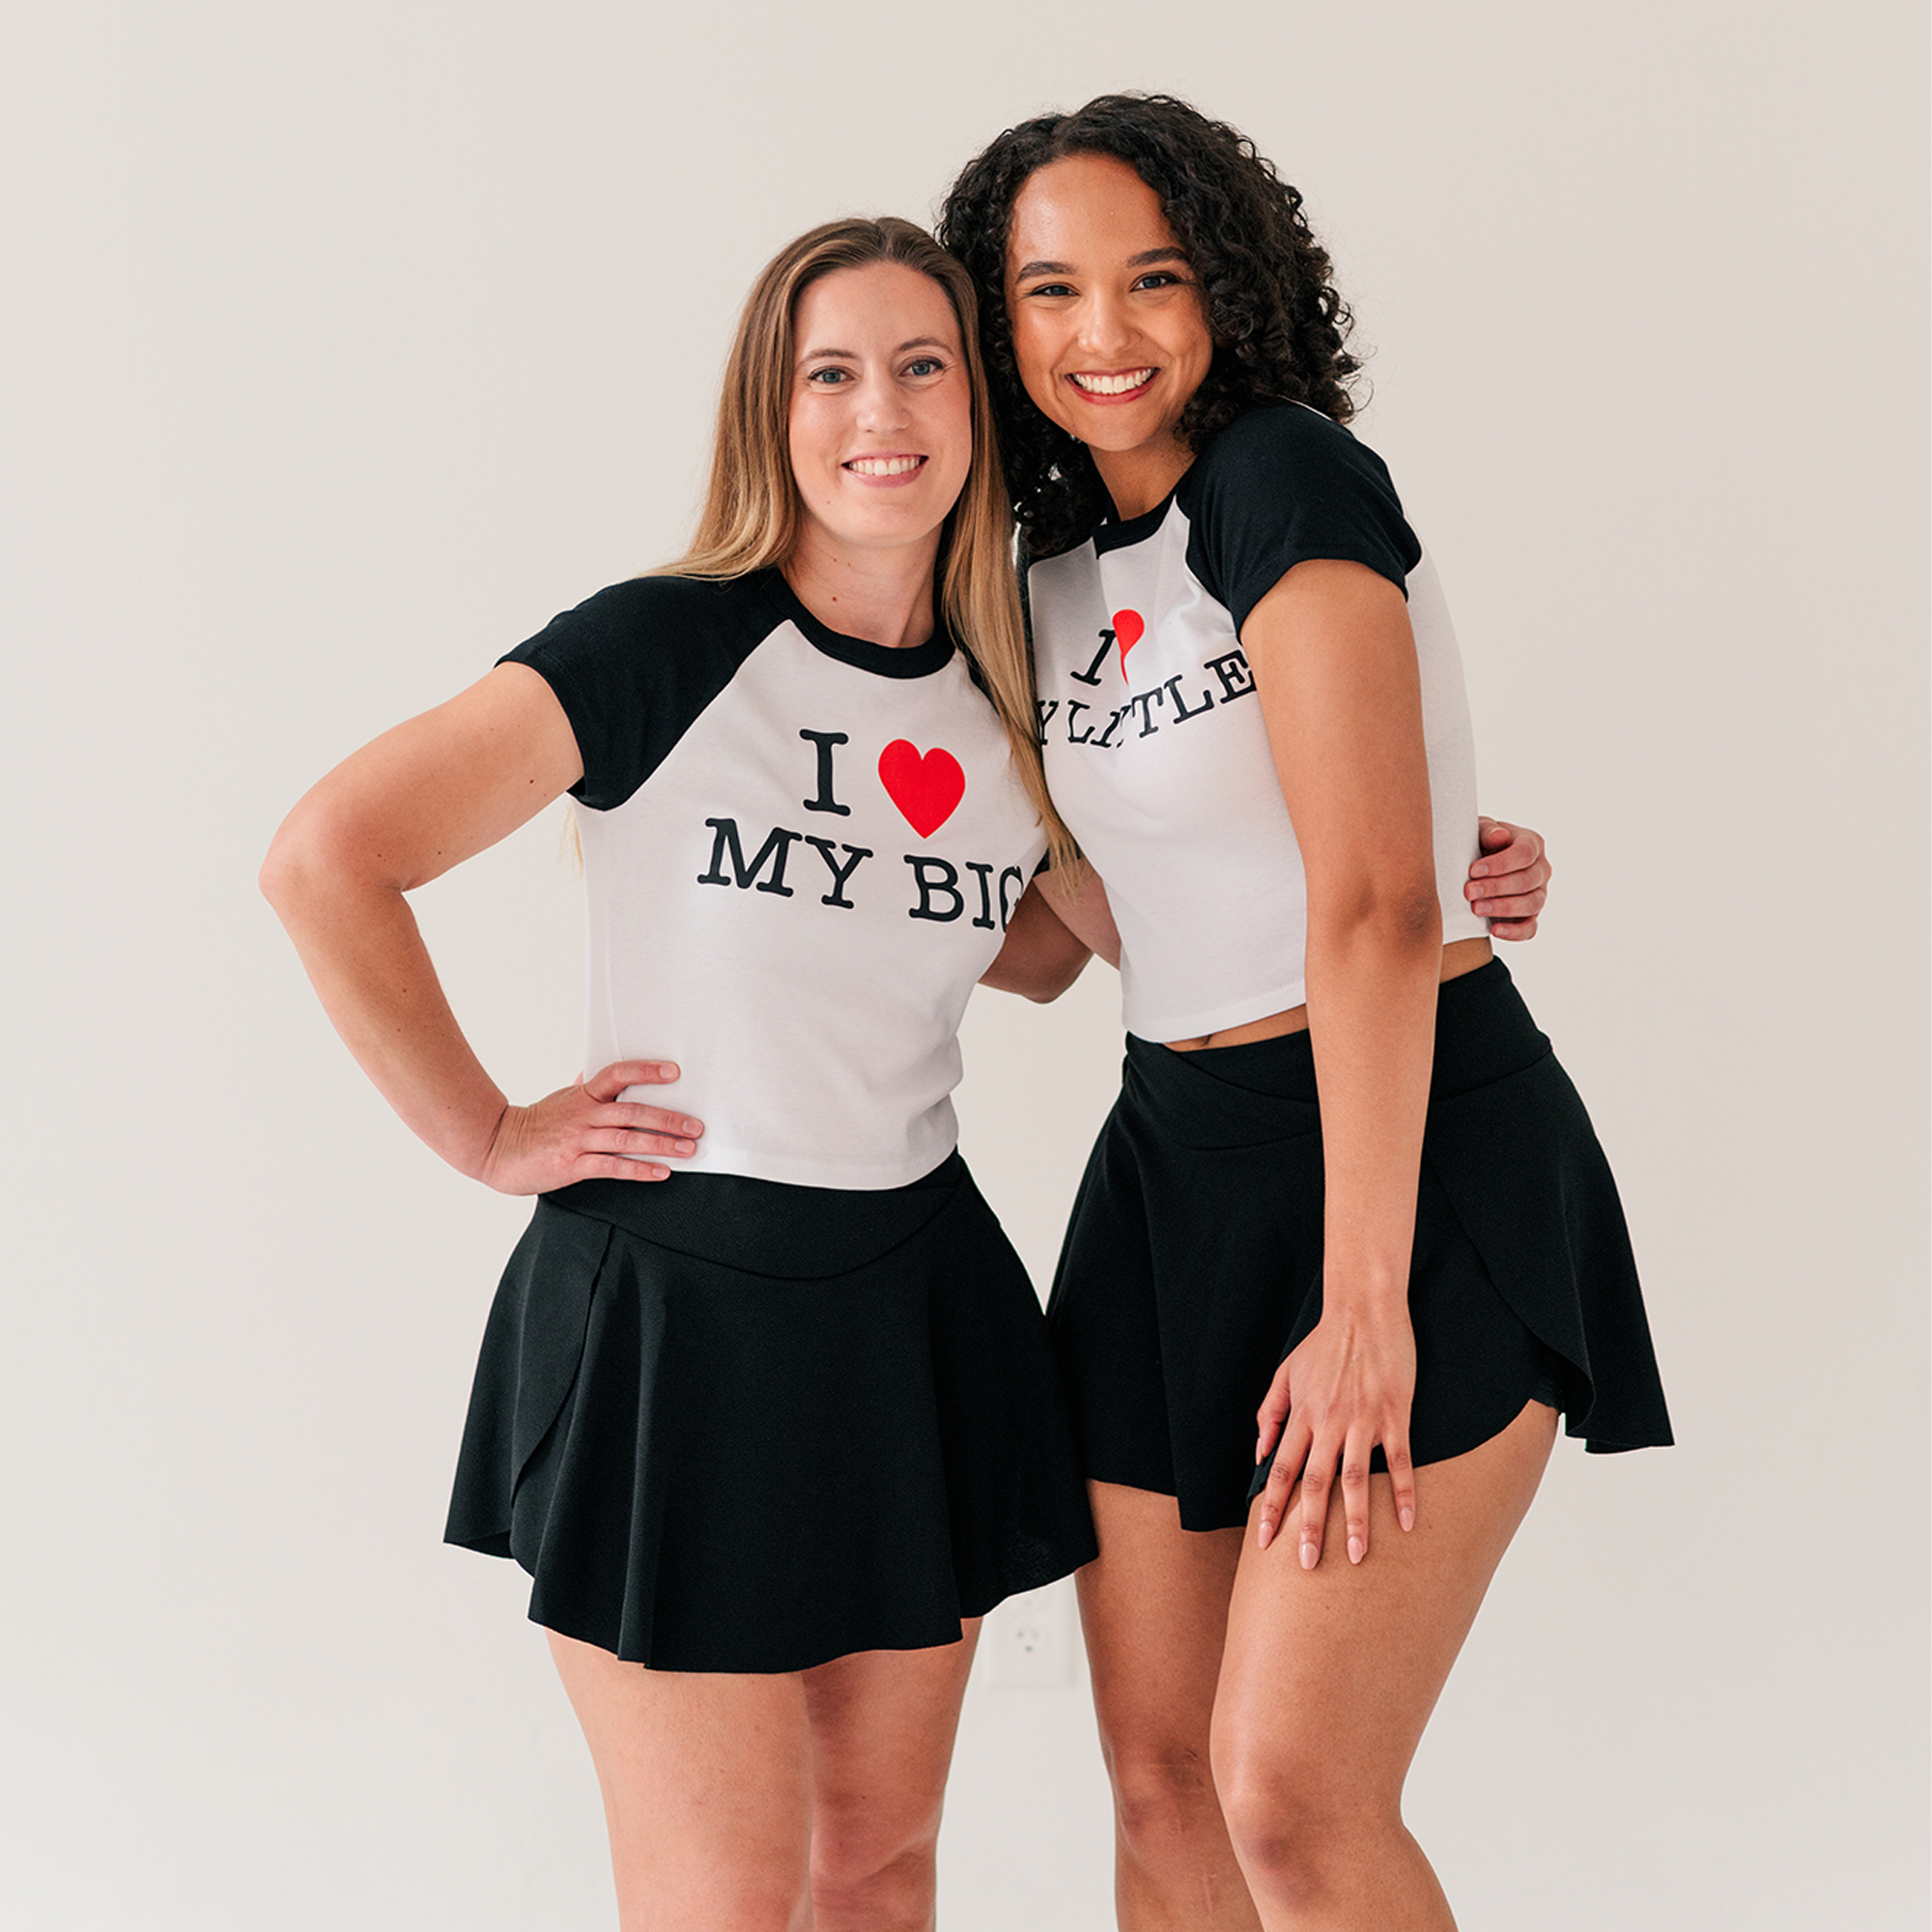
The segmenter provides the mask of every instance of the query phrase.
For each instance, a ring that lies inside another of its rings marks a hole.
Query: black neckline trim
[[[801,631],[810,644],[825,654],[863,670],[888,677],[909,679],[928,676],[944,668],[955,653],[954,639],[936,611],[934,634],[923,644],[911,647],[889,646],[840,634],[819,620],[801,601],[779,569],[763,573],[766,590],[775,607]]]
[[[1189,469],[1155,506],[1130,519],[1121,520],[1110,507],[1107,515],[1094,532],[1091,540],[1097,554],[1103,554],[1138,543],[1152,535],[1165,521],[1176,500],[1182,483],[1195,466],[1190,465]]]

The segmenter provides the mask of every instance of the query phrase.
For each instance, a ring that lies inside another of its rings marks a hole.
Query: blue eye
[[[941,371],[945,365],[937,358],[931,357],[921,357],[908,366],[906,373],[911,376],[932,375]]]

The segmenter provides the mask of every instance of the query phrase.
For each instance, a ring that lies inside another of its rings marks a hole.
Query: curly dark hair
[[[1353,316],[1331,282],[1331,262],[1303,216],[1303,198],[1242,135],[1170,95],[1116,94],[1097,98],[1072,113],[1042,115],[1006,130],[960,172],[942,207],[937,237],[970,270],[979,290],[981,343],[1015,514],[1031,555],[1052,555],[1083,540],[1106,512],[1109,500],[1086,447],[1036,409],[1020,381],[1006,302],[1006,253],[1013,205],[1028,177],[1048,163],[1077,154],[1100,154],[1126,163],[1153,191],[1198,279],[1215,347],[1209,370],[1179,419],[1178,435],[1193,450],[1258,403],[1300,401],[1344,423],[1355,412],[1349,382],[1361,365],[1345,346]]]

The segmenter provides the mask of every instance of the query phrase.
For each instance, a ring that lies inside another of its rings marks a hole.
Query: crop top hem
[[[1160,1045],[1176,1039],[1198,1038],[1212,1033],[1274,1015],[1306,1004],[1305,983],[1299,980],[1292,980],[1243,998],[1214,1007],[1166,1014],[1132,1014],[1126,1030],[1135,1037]]]
[[[701,1142],[703,1165],[688,1168],[676,1160],[668,1161],[673,1180],[680,1174],[728,1176],[785,1184],[855,1192],[873,1192],[902,1188],[931,1173],[956,1151],[957,1137],[954,1132],[928,1147],[912,1150],[892,1164],[855,1164],[799,1156],[782,1151],[722,1144],[708,1136]],[[635,1095],[647,1098],[652,1089],[628,1090]]]

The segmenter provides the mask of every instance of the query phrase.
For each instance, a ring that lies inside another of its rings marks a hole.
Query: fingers
[[[1534,918],[1523,922],[1502,923],[1492,923],[1490,937],[1506,941],[1520,941],[1535,938],[1538,923]]]
[[[1471,909],[1482,917],[1509,922],[1535,921],[1544,909],[1548,895],[1542,890],[1522,890],[1515,879],[1505,882],[1508,888],[1506,895],[1472,897]]]
[[[629,1086],[674,1083],[680,1076],[680,1068],[673,1063],[649,1061],[627,1061],[612,1064],[581,1082],[582,1089],[594,1099],[604,1102],[613,1101]]]
[[[1384,1443],[1384,1454],[1392,1488],[1398,1521],[1405,1532],[1412,1530],[1416,1520],[1416,1492],[1413,1467],[1405,1429],[1400,1435],[1392,1435]]]
[[[1303,1472],[1298,1518],[1298,1554],[1302,1570],[1313,1571],[1320,1563],[1334,1472],[1343,1444],[1331,1440],[1326,1447],[1319,1436],[1311,1445],[1308,1461]]]
[[[1287,1511],[1291,1493],[1306,1461],[1310,1443],[1309,1432],[1304,1424],[1298,1423],[1291,1412],[1273,1464],[1260,1499],[1258,1518],[1258,1548],[1264,1551],[1273,1540]]]
[[[668,1179],[670,1171],[667,1168],[618,1155],[587,1153],[579,1156],[570,1169],[570,1179],[614,1179],[630,1181],[661,1181]]]
[[[614,1154],[630,1160],[671,1157],[687,1157],[696,1153],[695,1139],[619,1129],[595,1129],[585,1134],[582,1145],[584,1152]]]
[[[703,1133],[703,1123],[696,1119],[664,1109],[633,1102],[616,1102],[600,1107],[592,1122],[594,1125],[671,1135],[696,1137]]]
[[[1365,1561],[1370,1548],[1372,1453],[1377,1439],[1370,1430],[1351,1431],[1344,1440],[1329,1446],[1291,1423],[1260,1501],[1257,1538],[1258,1549],[1265,1550],[1284,1527],[1298,1474],[1301,1493],[1294,1513],[1300,1567],[1314,1570],[1321,1559],[1326,1523],[1339,1463],[1348,1554],[1350,1565]],[[1406,1433],[1383,1443],[1398,1521],[1405,1532],[1412,1530],[1416,1520],[1416,1484]]]
[[[1360,1564],[1368,1553],[1370,1517],[1369,1500],[1369,1478],[1372,1438],[1360,1431],[1350,1431],[1341,1458],[1341,1476],[1346,1525],[1346,1548],[1350,1564]],[[1311,1567],[1305,1537],[1302,1550],[1304,1567]],[[1304,1484],[1304,1511],[1307,1502]],[[1319,1561],[1319,1535],[1316,1555]]]
[[[1483,818],[1479,823],[1480,857],[1470,866],[1470,880],[1495,878],[1542,867],[1541,882],[1549,876],[1544,842],[1535,831]]]
[[[1287,1366],[1285,1362],[1278,1370],[1267,1394],[1257,1413],[1258,1436],[1255,1459],[1257,1466],[1264,1461],[1279,1439],[1283,1424],[1291,1409],[1291,1395]]]

